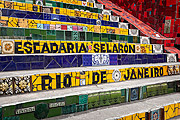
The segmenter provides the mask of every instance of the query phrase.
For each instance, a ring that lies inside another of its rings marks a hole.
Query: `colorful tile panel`
[[[160,117],[160,110],[153,110],[155,111],[151,111],[151,120],[161,120]]]
[[[2,41],[2,53],[5,54],[13,53],[18,54],[25,54],[44,53],[135,53],[135,45],[137,44],[133,44],[127,43],[128,44],[122,43],[104,42],[94,42],[96,41],[91,42],[65,41],[53,41],[29,40],[16,40],[12,41]],[[152,53],[152,45],[142,44],[140,45],[141,53]],[[73,35],[74,40],[77,40],[77,36],[78,37],[76,32],[74,32]],[[52,32],[47,34],[55,34],[54,31],[50,31]],[[71,39],[68,33],[67,38],[67,39]]]
[[[95,66],[114,65],[121,65],[136,64],[140,64],[159,63],[163,63],[167,62],[167,54],[146,54],[148,55],[140,54],[132,54],[134,55],[128,54],[86,54],[78,55],[74,54],[70,55],[58,55],[60,54],[54,55],[47,55],[49,54],[43,55],[39,55],[35,54],[37,55],[12,55],[7,56],[1,55],[0,58],[0,71],[7,71],[26,70],[42,69],[59,68],[73,67],[90,66]],[[169,68],[169,72],[173,74],[175,73],[178,74],[179,72],[179,68],[174,66],[171,71],[171,68]]]
[[[123,81],[134,79],[146,78],[155,77],[165,76],[168,75],[167,68],[168,70],[168,66],[150,66],[152,67],[130,68],[112,70],[108,70],[102,69],[104,70],[85,71],[81,71],[64,73],[52,73],[42,74],[32,75],[32,90],[35,91],[48,90],[62,88],[72,87],[84,85],[99,84],[103,83],[107,83]],[[143,71],[143,75],[142,73]]]

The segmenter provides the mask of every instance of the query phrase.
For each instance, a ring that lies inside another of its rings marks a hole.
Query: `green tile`
[[[51,117],[59,116],[62,115],[62,108],[60,107],[55,108],[49,109],[48,118]]]
[[[64,36],[65,32],[63,31],[56,31],[56,40],[64,40]]]
[[[88,103],[98,102],[99,100],[99,93],[92,93],[94,94],[89,94],[88,97]]]
[[[25,29],[25,36],[30,36],[31,30],[29,29]]]
[[[47,36],[47,40],[56,40],[56,36],[48,35]]]
[[[121,91],[119,90],[117,91],[113,91],[109,92],[111,93],[111,100],[113,98],[117,98],[121,97]]]
[[[86,41],[93,41],[93,33],[91,32],[86,32]]]
[[[40,29],[31,29],[31,34],[41,34]]]
[[[43,40],[47,40],[46,36],[43,36],[42,38]]]
[[[1,29],[1,36],[7,36],[7,28],[3,27]]]
[[[88,95],[79,95],[79,104],[87,104],[88,102]]]
[[[14,36],[13,28],[8,28],[7,31],[7,36]]]
[[[30,113],[28,113],[19,115],[20,120],[37,120],[34,116],[34,112]]]
[[[3,120],[20,120],[19,116],[13,116],[11,117],[4,117]]]
[[[15,115],[15,112],[14,112],[16,108],[16,106],[14,105],[5,107],[1,108],[3,109],[3,117],[7,117]]]
[[[111,35],[111,40],[116,40],[116,35],[112,34]]]
[[[116,35],[116,40],[120,40],[120,35]]]
[[[42,35],[46,35],[46,30],[40,30],[40,34]]]
[[[65,99],[66,106],[67,105],[75,104],[79,102],[79,96],[75,95],[76,96],[67,96]]]
[[[100,100],[100,101],[107,100],[108,100],[112,97],[111,96],[110,92],[101,92],[100,94],[99,92]]]
[[[128,36],[128,43],[133,43],[133,36]]]

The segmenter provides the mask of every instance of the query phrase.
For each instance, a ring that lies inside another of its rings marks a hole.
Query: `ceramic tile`
[[[9,41],[3,40],[2,43],[2,54],[13,54],[14,52],[14,48],[15,50],[14,45],[14,41]]]
[[[14,92],[15,94],[24,93],[31,92],[30,84],[31,80],[30,81],[30,76],[24,76],[22,77],[14,77],[15,81],[14,84],[15,82],[14,88],[15,88]]]

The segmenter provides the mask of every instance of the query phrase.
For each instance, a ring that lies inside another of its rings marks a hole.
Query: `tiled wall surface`
[[[63,41],[35,40],[2,40],[1,42],[2,50],[2,54],[24,54],[43,53],[161,53],[163,52],[163,48],[162,45],[153,45],[156,46],[157,47],[152,47],[154,46],[150,44],[142,44],[128,43],[108,42],[99,42],[91,41],[87,42],[77,41]]]
[[[107,69],[103,69],[87,71],[82,71],[82,70],[74,72],[68,72],[62,71],[64,72],[50,73],[45,73],[37,74],[26,76],[21,76],[15,77],[17,76],[11,77],[1,78],[1,84],[0,82],[1,88],[1,95],[9,95],[28,92],[33,91],[37,91],[48,90],[64,88],[79,86],[91,85],[94,84],[109,83],[123,81],[135,79],[147,78],[164,76],[171,75],[179,74],[179,65],[173,65],[169,66],[160,66],[140,67],[133,67],[129,68],[129,67],[122,69],[110,69],[112,70]],[[132,93],[137,92],[136,90],[131,90]],[[135,98],[130,99],[135,101]]]
[[[143,64],[177,62],[177,54],[163,54],[164,46],[159,44],[154,45],[149,37],[145,36],[142,32],[122,18],[116,15],[110,10],[104,9],[107,7],[92,0],[85,1],[69,0],[31,0],[18,0],[8,1],[0,0],[0,54],[0,72],[9,71],[43,69],[91,66],[118,65]],[[119,67],[108,69],[101,68],[95,69],[89,68],[85,70],[81,68],[76,69],[76,71],[64,71],[60,69],[58,71],[29,74],[17,76],[0,78],[0,93],[1,97],[8,95],[12,95],[47,90],[51,90],[96,84],[117,82],[136,79],[157,77],[180,74],[179,69],[180,65],[177,63],[176,65],[150,66],[143,65],[142,67],[129,67],[123,68]],[[169,83],[164,83],[133,88],[122,89],[114,91],[106,91],[95,93],[79,95],[67,96],[60,98],[21,103],[0,108],[0,119],[7,120],[13,119],[16,120],[22,119],[31,120],[42,119],[60,115],[84,111],[86,110],[109,105],[133,101],[159,95],[176,92],[180,92],[179,85],[179,81]],[[160,110],[155,110],[150,113],[138,113],[124,118],[129,119],[145,120],[148,114],[153,119],[155,113],[159,118]],[[180,114],[176,112],[179,110],[179,102],[176,107],[170,106],[166,106],[164,109],[165,118],[168,119]],[[92,54],[71,54],[73,53],[94,53]],[[173,21],[165,21],[166,26]],[[167,33],[173,29],[165,29]],[[69,54],[59,54],[61,53],[71,53]],[[133,4],[134,8],[137,5]],[[120,117],[120,120],[125,119]],[[118,53],[125,53],[123,54],[116,54]]]
[[[59,68],[74,67],[93,66],[115,65],[119,65],[138,64],[142,64],[159,63],[172,62],[176,62],[176,56],[172,54],[171,55],[170,57],[169,56],[168,54],[85,54],[59,55],[61,54],[53,55],[44,54],[46,55],[40,55],[34,54],[36,55],[1,55],[0,58],[0,70],[1,72],[8,71],[25,70],[44,69]]]
[[[16,120],[21,119],[32,120],[47,118],[61,115],[74,113],[76,112],[87,111],[85,110],[96,108],[110,105],[123,103],[147,98],[149,94],[157,93],[157,94],[153,96],[156,96],[164,94],[177,92],[179,91],[179,87],[175,87],[170,84],[174,84],[176,86],[178,86],[180,82],[178,81],[173,81],[175,82],[170,82],[145,86],[134,88],[121,89],[117,90],[104,91],[86,94],[79,94],[71,96],[59,97],[51,99],[40,100],[18,104],[13,105],[5,106],[0,109],[1,117],[3,120],[10,119]],[[175,103],[177,104],[172,104],[164,106],[164,108],[154,110],[150,110],[150,112],[138,113],[131,115],[123,117],[121,117],[117,120],[131,119],[142,120],[157,119],[159,120],[165,117],[165,120],[180,115],[180,103]],[[153,91],[148,91],[149,86],[150,87],[154,88]],[[3,116],[2,115],[2,110],[3,112]]]
[[[105,10],[103,5],[94,3],[86,2],[85,1],[86,5],[80,4],[78,3],[83,1],[77,1],[78,5],[72,4],[72,2],[64,1],[51,1],[52,7],[45,6],[47,7],[28,3],[11,2],[5,1],[1,1],[0,6],[0,12],[2,13],[0,19],[1,26],[4,26],[0,29],[3,29],[1,33],[1,39],[17,39],[15,38],[24,39],[41,39],[46,40],[44,39],[53,40],[80,40],[85,41],[83,40],[100,41],[113,41],[133,43],[143,43],[145,37],[147,42],[150,43],[150,38],[144,36],[143,40],[142,38],[141,38],[143,34],[138,34],[141,32],[132,25],[129,28],[129,24],[117,16],[113,16],[113,11]],[[43,34],[40,34],[34,31],[42,32]],[[22,32],[15,32],[17,29]],[[47,36],[45,33],[47,30]]]
[[[180,29],[179,23],[180,25],[180,21],[179,16],[180,18],[179,11],[179,2],[175,0],[151,0],[153,1],[145,0],[122,0],[115,0],[117,1],[111,0],[114,3],[124,9],[131,14],[141,20],[145,23],[153,28],[163,35],[167,37],[171,37],[176,38],[176,41],[168,41],[164,44],[168,46],[174,46],[174,42],[176,44],[180,44],[179,33],[180,33]],[[163,42],[162,40],[161,42]]]

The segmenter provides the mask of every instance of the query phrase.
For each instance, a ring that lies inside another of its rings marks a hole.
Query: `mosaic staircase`
[[[0,46],[1,50],[0,61],[0,98],[1,104],[0,114],[0,119],[7,120],[31,120],[42,119],[84,111],[100,107],[129,102],[144,99],[155,96],[173,93],[180,91],[179,71],[180,63],[178,63],[178,54],[172,53],[164,53],[164,46],[161,44],[150,44],[155,40],[172,40],[174,39],[164,37],[145,24],[135,18],[125,11],[108,1],[99,1],[55,0],[48,1],[36,0],[18,0],[6,1],[0,0]]]

